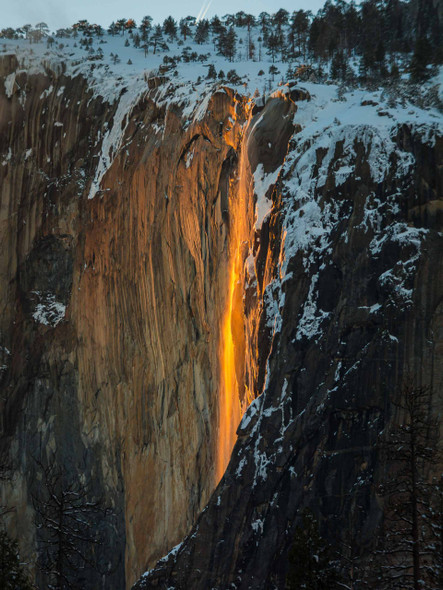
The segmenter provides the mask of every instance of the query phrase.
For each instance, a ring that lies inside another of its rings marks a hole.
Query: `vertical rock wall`
[[[245,105],[227,89],[208,97],[197,115],[184,115],[174,101],[159,103],[156,89],[143,96],[121,124],[126,126],[120,150],[109,158],[111,162],[94,199],[88,199],[98,163],[108,154],[100,153],[102,139],[112,127],[117,108],[94,96],[82,78],[72,79],[48,70],[46,75],[16,74],[12,86],[0,84],[1,119],[0,123],[1,227],[0,287],[1,315],[1,458],[7,478],[2,484],[2,503],[16,507],[8,523],[28,558],[35,554],[32,498],[41,490],[41,470],[34,458],[46,465],[56,463],[70,479],[92,482],[91,497],[100,498],[114,510],[99,563],[104,576],[88,579],[91,588],[120,588],[130,583],[185,535],[215,486],[215,438],[218,419],[219,329],[226,304],[228,274],[230,210],[238,182],[238,156]],[[2,61],[2,78],[6,78],[18,68],[13,59]]]

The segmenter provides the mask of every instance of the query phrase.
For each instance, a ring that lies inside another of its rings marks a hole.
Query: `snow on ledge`
[[[256,205],[256,217],[255,228],[260,230],[264,220],[271,210],[272,206],[272,200],[267,195],[269,190],[276,182],[281,169],[281,165],[273,172],[266,174],[264,170],[264,165],[259,163],[254,173],[254,192],[257,198]]]

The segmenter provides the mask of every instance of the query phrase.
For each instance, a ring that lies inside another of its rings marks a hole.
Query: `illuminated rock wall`
[[[119,129],[118,108],[93,95],[82,78],[71,79],[50,71],[45,75],[19,74],[11,96],[0,84],[1,224],[0,288],[2,309],[0,331],[2,358],[2,461],[8,476],[2,484],[2,503],[16,508],[7,522],[11,533],[18,534],[24,555],[32,561],[35,551],[32,497],[39,494],[39,468],[33,456],[46,464],[54,462],[74,479],[92,482],[92,494],[114,507],[115,518],[100,559],[107,576],[90,581],[91,587],[122,588],[123,578],[130,584],[186,534],[207,501],[219,477],[217,445],[221,375],[222,324],[226,325],[232,252],[231,235],[238,222],[231,209],[237,198],[242,127],[248,116],[243,102],[227,89],[206,98],[199,112],[184,115],[173,99],[159,103],[156,90],[148,91],[125,116],[120,148],[105,154],[103,137]],[[109,163],[96,196],[90,187],[98,165],[106,157]],[[18,67],[12,58],[1,63],[4,79]],[[253,208],[244,194],[243,202],[253,221]],[[236,424],[229,434],[232,445]]]

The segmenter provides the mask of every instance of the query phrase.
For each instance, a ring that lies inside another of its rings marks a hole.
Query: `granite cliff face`
[[[365,100],[355,111],[349,103],[338,107],[334,125],[327,125],[317,114],[311,119],[309,102],[296,113],[290,148],[272,194],[273,207],[261,230],[259,245],[245,285],[245,314],[252,298],[261,300],[255,351],[262,377],[255,380],[257,399],[249,406],[237,431],[238,439],[226,473],[189,535],[136,584],[135,588],[228,588],[249,589],[285,587],[289,551],[302,508],[310,507],[318,518],[322,535],[336,546],[352,542],[353,556],[363,572],[367,566],[383,522],[383,499],[377,492],[387,469],[379,450],[380,435],[400,419],[399,410],[392,403],[404,380],[414,376],[416,386],[432,386],[432,413],[441,416],[443,373],[442,311],[443,299],[442,185],[443,139],[437,124],[420,126],[390,121],[392,114],[380,111],[379,117],[389,116],[380,129],[376,119],[367,124],[359,118],[368,104]],[[441,465],[432,465],[429,478],[440,475]]]
[[[87,493],[113,509],[102,525],[106,542],[98,550],[99,571],[91,572],[85,587],[108,589],[130,587],[146,568],[153,568],[137,582],[135,588],[283,588],[298,511],[309,505],[319,518],[323,535],[331,540],[359,530],[358,551],[369,549],[384,513],[375,486],[385,468],[375,450],[380,431],[397,419],[391,396],[408,372],[434,388],[433,406],[437,413],[443,376],[442,205],[443,131],[430,116],[419,126],[405,109],[393,114],[359,94],[341,98],[333,87],[284,88],[264,101],[249,101],[227,88],[214,88],[201,97],[160,80],[139,81],[137,93],[123,86],[116,102],[104,100],[81,75],[75,78],[50,63],[39,73],[21,71],[12,55],[0,61],[0,221],[0,347],[2,504],[15,508],[7,523],[31,561],[40,542],[33,525],[35,500],[41,494],[43,469],[55,464],[69,481],[91,482]],[[248,407],[236,434],[236,418]],[[155,566],[158,559],[186,538]]]
[[[231,226],[240,240],[247,241],[254,214],[246,192],[242,199],[242,223],[239,227],[230,210],[238,192],[238,164],[243,122],[247,119],[244,100],[224,88],[185,109],[142,83],[145,90],[128,104],[123,89],[119,101],[111,105],[93,94],[83,77],[73,79],[56,70],[34,75],[17,71],[17,62],[12,58],[2,61],[0,154],[1,158],[1,238],[2,463],[7,477],[2,488],[2,504],[16,507],[8,526],[19,538],[26,557],[32,557],[35,548],[33,499],[40,493],[43,469],[54,464],[71,480],[92,482],[91,499],[101,498],[114,511],[99,561],[103,575],[89,580],[90,587],[121,588],[131,583],[186,534],[216,484],[220,330],[228,292]]]

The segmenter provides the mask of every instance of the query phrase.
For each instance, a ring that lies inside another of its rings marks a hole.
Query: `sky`
[[[0,29],[7,27],[16,28],[28,23],[34,25],[42,21],[47,23],[51,31],[71,25],[81,19],[107,27],[114,20],[121,18],[134,18],[138,24],[142,17],[146,15],[152,16],[155,22],[162,22],[167,16],[171,15],[177,20],[188,15],[197,16],[202,11],[208,19],[217,14],[221,16],[228,13],[235,13],[241,10],[257,15],[263,11],[274,13],[280,8],[285,8],[290,12],[300,9],[310,10],[315,13],[324,4],[324,0],[225,0],[221,2],[216,0],[165,0],[158,2],[149,2],[141,0],[0,0]]]

